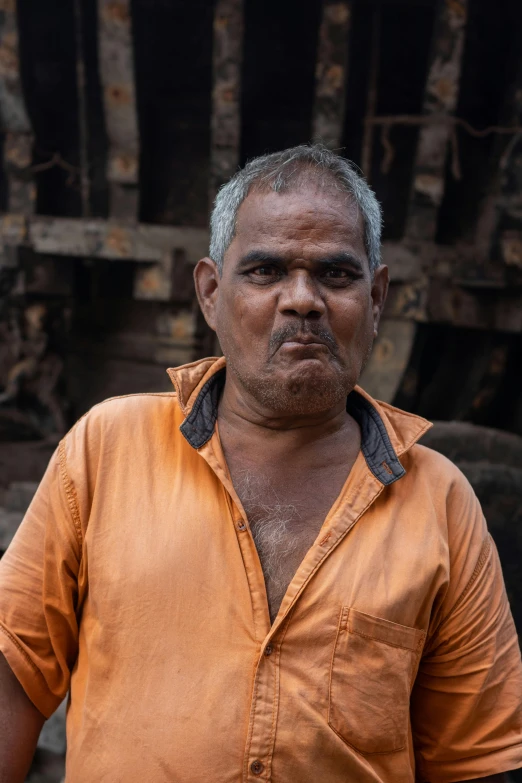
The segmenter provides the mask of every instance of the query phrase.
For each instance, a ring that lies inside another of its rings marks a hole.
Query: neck
[[[346,397],[332,407],[312,414],[291,412],[287,413],[275,412],[266,408],[246,390],[238,387],[231,373],[228,372],[219,408],[219,423],[241,435],[274,437],[286,434],[293,438],[306,441],[323,438],[355,424],[346,411]]]

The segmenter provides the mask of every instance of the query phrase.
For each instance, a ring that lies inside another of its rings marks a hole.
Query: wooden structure
[[[215,345],[198,312],[192,288],[192,265],[208,251],[208,211],[218,189],[247,158],[317,138],[361,165],[385,210],[383,260],[391,267],[392,285],[379,337],[362,383],[375,396],[431,418],[465,421],[433,432],[431,444],[457,461],[478,491],[496,535],[517,620],[521,622],[522,591],[519,578],[520,471],[512,465],[520,455],[520,437],[470,426],[467,421],[522,434],[522,399],[519,392],[522,341],[522,55],[519,43],[522,3],[507,0],[229,0],[91,0],[23,2],[0,1],[0,556],[17,526],[59,436],[94,402],[118,394],[169,389],[165,368],[214,352]]]
[[[362,165],[386,212],[383,260],[391,266],[392,286],[380,337],[363,381],[373,394],[429,415],[468,418],[522,432],[522,408],[508,388],[519,358],[522,327],[521,90],[522,61],[516,37],[522,10],[506,0],[494,8],[484,0],[319,0],[305,4],[227,0],[163,3],[158,0],[76,0],[65,13],[53,13],[55,0],[31,8],[14,0],[0,0],[0,113],[3,144],[3,172],[0,190],[0,339],[0,425],[11,439],[18,431],[51,437],[98,399],[121,392],[165,388],[164,365],[188,361],[213,350],[213,343],[198,314],[191,285],[192,266],[208,249],[208,209],[220,185],[252,155],[316,138]],[[460,389],[458,404],[435,405],[453,374]],[[503,51],[487,69],[481,65],[498,46],[498,35],[503,35]],[[465,351],[466,376],[460,382],[456,346]],[[35,394],[40,413],[23,418],[24,407]],[[441,348],[429,369],[423,357]]]

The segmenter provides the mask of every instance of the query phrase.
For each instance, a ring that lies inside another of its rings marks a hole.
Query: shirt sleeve
[[[416,754],[417,780],[423,783],[452,783],[509,771],[522,766],[522,670],[519,644],[505,589],[501,567],[495,545],[487,531],[479,503],[467,481],[462,477],[448,504],[449,551],[451,568],[450,583],[440,604],[435,610],[432,624],[413,690],[411,706],[413,740]]]
[[[65,460],[65,445],[63,441],[52,458],[34,498],[12,542],[0,563],[0,650],[30,699],[45,717],[49,717],[67,694],[71,670],[77,655],[78,633],[77,613],[78,593],[78,575],[81,558],[81,532],[74,490],[68,479]]]

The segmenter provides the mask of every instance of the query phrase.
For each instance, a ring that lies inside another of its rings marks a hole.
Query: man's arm
[[[45,720],[44,716],[35,707],[12,672],[3,655],[0,652],[0,783],[23,783],[32,760],[40,731]]]

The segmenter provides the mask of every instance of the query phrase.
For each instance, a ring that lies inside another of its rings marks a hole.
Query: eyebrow
[[[254,264],[270,264],[285,265],[289,262],[285,257],[266,251],[258,249],[254,249],[241,258],[237,265],[238,272]],[[340,252],[313,259],[313,263],[326,266],[345,265],[347,264],[351,266],[357,271],[363,273],[364,271],[364,263],[358,256],[346,251]]]

